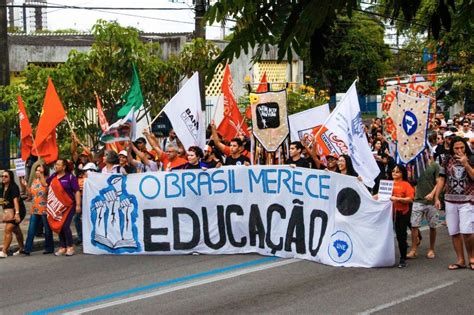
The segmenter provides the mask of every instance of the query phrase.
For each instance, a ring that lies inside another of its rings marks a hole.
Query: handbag
[[[8,209],[4,209],[3,216],[2,222],[10,222],[15,221],[14,214],[14,209],[12,208],[6,208]]]

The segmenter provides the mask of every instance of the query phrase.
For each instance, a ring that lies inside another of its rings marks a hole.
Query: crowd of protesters
[[[194,145],[186,151],[173,130],[163,140],[147,130],[136,141],[120,143],[121,149],[108,147],[100,153],[92,151],[84,145],[79,154],[79,139],[72,135],[71,160],[59,159],[54,166],[54,173],[49,176],[49,169],[39,161],[32,165],[29,181],[22,177],[20,184],[32,203],[30,222],[25,244],[19,224],[27,213],[12,171],[4,171],[2,179],[2,200],[5,228],[1,258],[8,257],[12,236],[16,236],[19,248],[13,255],[30,255],[34,238],[40,226],[45,230],[44,254],[53,253],[57,256],[72,256],[75,252],[70,225],[73,221],[77,231],[78,243],[82,242],[81,196],[85,181],[91,171],[106,174],[126,174],[162,171],[174,171],[182,169],[207,169],[233,165],[252,165],[251,141],[242,135],[227,142],[218,135],[215,124],[211,123],[208,130],[209,141],[204,150]],[[400,254],[399,268],[407,267],[407,259],[417,259],[421,235],[419,229],[423,216],[427,219],[430,230],[430,241],[426,257],[432,259],[436,257],[435,249],[436,231],[440,210],[446,210],[446,222],[456,254],[456,262],[447,266],[451,270],[467,268],[474,270],[474,154],[473,114],[460,114],[446,121],[442,112],[437,112],[428,131],[428,144],[425,153],[430,161],[414,181],[405,165],[397,164],[393,145],[385,139],[382,119],[378,118],[364,128],[380,172],[371,191],[376,199],[380,180],[393,180],[394,185],[392,197],[394,226]],[[361,179],[348,155],[336,155],[318,156],[313,149],[298,142],[291,142],[288,148],[288,157],[284,162],[291,167],[315,168],[339,173]],[[53,183],[61,186],[72,201],[72,208],[59,232],[60,248],[54,252],[53,235],[46,218],[46,204],[49,186]],[[412,230],[411,245],[407,244],[408,228]],[[467,262],[464,253],[464,246],[467,251]]]

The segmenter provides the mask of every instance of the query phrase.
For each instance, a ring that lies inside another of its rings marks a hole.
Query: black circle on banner
[[[337,202],[336,206],[338,210],[342,215],[346,216],[350,216],[355,214],[359,210],[361,203],[361,199],[358,193],[353,189],[348,187],[343,189],[338,193],[337,198]]]

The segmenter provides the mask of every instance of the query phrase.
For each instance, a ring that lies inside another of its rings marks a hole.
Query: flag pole
[[[149,124],[148,123],[147,129],[151,129],[150,128],[152,125],[161,115],[163,113],[166,106],[164,106],[160,111],[152,120]]]

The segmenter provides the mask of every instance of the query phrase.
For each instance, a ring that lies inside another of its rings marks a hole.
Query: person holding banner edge
[[[410,217],[409,204],[413,202],[415,193],[414,189],[408,181],[408,173],[406,167],[398,163],[392,171],[392,177],[394,182],[392,196],[390,199],[393,203],[393,212],[396,236],[400,254],[399,268],[403,268],[407,267],[406,258],[407,260],[407,230],[410,223]]]

